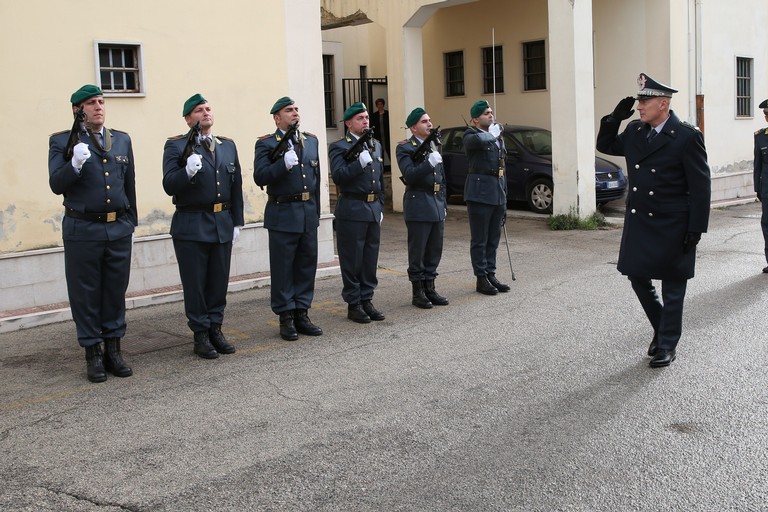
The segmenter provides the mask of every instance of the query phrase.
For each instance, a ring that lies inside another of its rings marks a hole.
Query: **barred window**
[[[749,58],[737,57],[736,60],[736,117],[753,117],[752,98],[752,75],[753,59]]]
[[[464,89],[464,70],[463,51],[444,53],[445,78],[446,96],[462,96],[465,94]]]
[[[524,90],[526,91],[546,89],[546,73],[545,44],[544,40],[523,43],[524,81]]]
[[[135,94],[144,92],[141,65],[141,44],[130,43],[96,42],[97,61],[98,65],[99,86],[105,94]]]
[[[335,92],[334,87],[334,55],[324,55],[322,56],[323,68],[324,105],[325,111],[325,126],[332,129],[336,127],[334,108],[334,96]]]
[[[490,47],[482,48],[483,70],[483,92],[486,94],[491,94],[495,92],[501,93],[504,92],[503,61],[503,54],[501,46]],[[495,91],[494,88],[494,76],[495,78]]]

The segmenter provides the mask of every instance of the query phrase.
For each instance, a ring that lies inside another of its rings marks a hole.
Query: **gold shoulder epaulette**
[[[258,138],[258,140],[261,140],[269,138],[275,135],[273,134],[275,133],[270,133],[265,135],[264,135]]]

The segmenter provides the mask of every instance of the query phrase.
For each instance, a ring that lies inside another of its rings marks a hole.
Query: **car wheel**
[[[552,213],[553,199],[553,185],[552,181],[546,178],[538,178],[530,183],[528,187],[526,196],[530,209],[536,213],[544,214],[548,214]]]

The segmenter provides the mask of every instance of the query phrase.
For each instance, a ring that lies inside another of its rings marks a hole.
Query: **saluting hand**
[[[81,142],[74,146],[73,151],[73,156],[71,162],[72,166],[79,171],[87,160],[90,158],[91,154],[88,145],[82,142]]]
[[[636,98],[630,97],[626,97],[617,104],[614,110],[610,115],[615,119],[620,121],[627,119],[633,115],[634,111],[633,106]]]
[[[501,134],[503,130],[500,124],[496,123],[493,123],[489,128],[489,133],[495,137],[496,138],[498,138]]]

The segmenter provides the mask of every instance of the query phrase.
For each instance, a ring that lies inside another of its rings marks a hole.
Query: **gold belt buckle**
[[[310,195],[309,192],[305,192],[301,193],[301,200],[303,201],[307,201],[310,199]]]
[[[374,195],[375,194],[371,193],[367,195],[367,202],[373,202],[374,200]]]
[[[216,213],[221,212],[223,204],[221,203],[216,203],[214,204],[213,205],[213,212]]]
[[[107,222],[112,222],[116,221],[117,217],[117,212],[107,212],[106,219]]]
[[[498,173],[498,177],[503,177],[504,173],[504,168],[502,167],[500,167]]]
[[[434,192],[439,192],[441,188],[441,185],[437,183],[435,183],[434,186]]]

